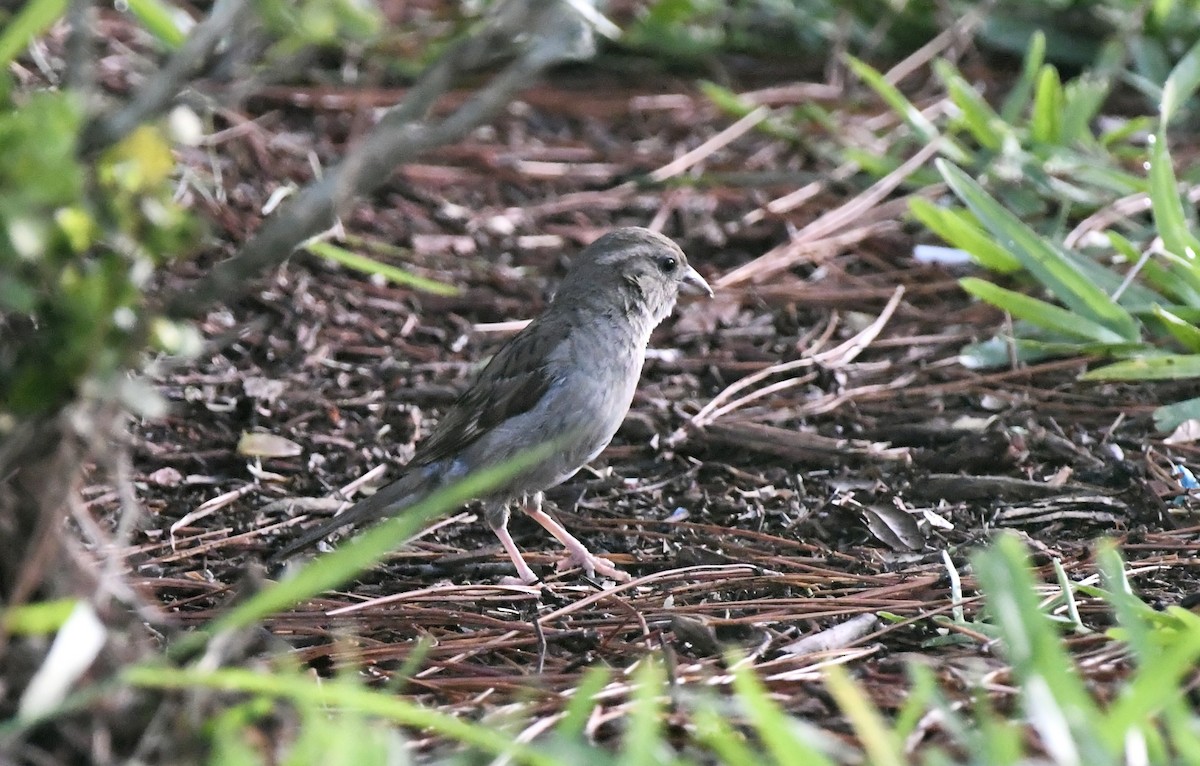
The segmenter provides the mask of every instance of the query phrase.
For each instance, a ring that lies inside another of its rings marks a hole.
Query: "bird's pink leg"
[[[619,569],[609,560],[593,555],[587,548],[556,521],[541,509],[542,493],[538,492],[533,498],[532,502],[524,504],[523,511],[542,526],[566,548],[570,555],[559,562],[558,569],[562,570],[576,565],[581,566],[588,576],[594,576],[597,572],[614,580],[623,582],[631,579],[630,575]]]
[[[513,563],[521,582],[527,585],[537,582],[538,578],[527,564],[507,528],[508,514],[506,506],[502,505],[495,507],[485,508],[485,515],[490,525],[505,551]]]
[[[537,582],[539,578],[534,573],[525,561],[506,527],[499,527],[494,530],[503,547],[515,566],[519,578],[521,582],[528,585]]]

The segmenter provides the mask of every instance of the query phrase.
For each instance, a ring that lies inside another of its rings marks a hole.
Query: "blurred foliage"
[[[174,160],[161,128],[145,124],[91,163],[81,162],[74,151],[84,116],[74,93],[63,91],[15,95],[5,79],[0,112],[0,190],[0,324],[5,331],[0,342],[0,411],[16,416],[53,412],[89,384],[111,393],[120,391],[125,371],[135,366],[148,341],[169,336],[151,331],[160,324],[146,314],[143,290],[156,268],[195,241],[198,230],[192,218],[172,201]]]
[[[200,230],[196,220],[175,201],[176,166],[168,133],[158,122],[144,124],[96,157],[78,157],[78,140],[86,121],[82,95],[67,89],[16,93],[10,76],[0,76],[0,231],[0,430],[12,426],[12,418],[53,412],[80,395],[120,398],[129,407],[140,412],[157,410],[157,401],[147,388],[130,383],[127,372],[138,369],[147,349],[183,354],[197,349],[197,336],[188,324],[166,320],[147,305],[145,290],[155,274],[167,261],[196,247]],[[263,60],[279,60],[306,48],[368,38],[377,33],[382,20],[375,6],[352,0],[266,0],[257,4],[262,30],[270,40]],[[0,32],[0,61],[8,61],[66,11],[63,0],[32,0]],[[181,46],[193,23],[181,10],[160,0],[131,0],[126,9],[168,50]]]
[[[372,3],[355,0],[305,0],[299,3],[288,0],[260,0],[256,6],[268,32],[276,41],[267,58],[286,56],[302,49],[320,46],[333,46],[340,49],[350,42],[369,40],[380,32],[383,20],[377,7]]]
[[[992,5],[965,3],[857,3],[839,6],[847,48],[863,47],[880,59],[880,47],[864,45],[866,29],[893,31],[898,18],[934,27],[938,13],[959,20],[968,9],[982,14],[972,40],[983,48],[990,42],[1024,57],[1015,73],[970,80],[953,61],[935,60],[919,107],[886,74],[861,57],[846,55],[847,66],[897,117],[869,139],[837,127],[857,118],[842,105],[809,104],[791,111],[790,135],[782,111],[763,121],[760,130],[803,145],[874,180],[894,172],[915,152],[935,143],[942,159],[907,175],[913,217],[948,243],[968,253],[980,265],[1017,281],[1016,290],[974,276],[961,280],[964,289],[1015,317],[1014,338],[996,338],[964,348],[962,362],[975,367],[994,367],[1055,356],[1095,355],[1119,361],[1086,374],[1090,379],[1141,380],[1200,378],[1200,238],[1193,200],[1200,177],[1195,168],[1173,161],[1169,141],[1184,135],[1194,141],[1200,83],[1200,2],[1180,0],[1027,3],[1010,0]],[[667,0],[655,4],[642,20],[644,29],[683,21],[684,28],[722,17],[727,26],[736,20],[733,10]],[[1159,408],[1157,426],[1168,431],[1200,412],[1200,398]],[[709,83],[705,94],[728,114],[741,116],[754,107],[733,92]],[[799,3],[791,12],[828,22],[830,8],[820,3]],[[822,130],[838,145],[835,151],[810,138]],[[961,205],[928,191],[946,184]],[[735,7],[763,9],[763,2]],[[891,44],[905,39],[888,34]]]
[[[1108,131],[1095,131],[1114,73],[1088,71],[1063,84],[1053,66],[1040,62],[1040,37],[1035,37],[1024,67],[1025,75],[999,111],[994,110],[947,61],[935,67],[956,110],[943,131],[961,149],[955,163],[939,162],[941,177],[965,207],[913,200],[913,215],[942,238],[972,255],[983,266],[1004,273],[1021,272],[1057,303],[970,277],[962,280],[963,288],[1018,318],[1014,339],[996,339],[964,348],[963,361],[975,367],[1004,366],[1014,357],[1027,361],[1052,356],[1087,354],[1126,360],[1088,372],[1090,379],[1150,380],[1200,377],[1200,239],[1192,205],[1184,205],[1168,144],[1168,125],[1189,112],[1188,103],[1200,86],[1200,42],[1187,52],[1157,88],[1161,99],[1158,116],[1109,121]],[[1064,229],[1125,200],[1148,201],[1151,217],[1120,215],[1075,237]],[[1155,414],[1159,428],[1175,428],[1189,410],[1170,406]]]
[[[851,52],[868,54],[873,61],[890,60],[909,54],[970,12],[983,15],[975,40],[981,49],[1003,55],[1023,56],[1035,32],[1047,36],[1046,57],[1049,62],[1074,69],[1095,65],[1104,55],[1108,41],[1121,40],[1132,60],[1131,75],[1146,83],[1163,82],[1168,70],[1200,36],[1200,0],[1000,0],[991,4],[969,0],[685,0],[655,0],[631,24],[621,42],[635,50],[673,60],[697,62],[718,53],[736,52],[803,57],[826,55],[838,44]]]
[[[178,719],[199,721],[209,764],[480,763],[494,759],[515,764],[605,766],[721,764],[725,766],[880,764],[1011,766],[1040,762],[1169,766],[1192,762],[1200,752],[1200,728],[1188,697],[1200,651],[1200,616],[1178,606],[1158,610],[1134,595],[1132,574],[1111,543],[1100,542],[1095,559],[1102,585],[1073,581],[1054,560],[1057,582],[1044,582],[1015,535],[1005,535],[970,556],[969,566],[983,597],[981,608],[927,618],[908,629],[932,642],[954,643],[1005,662],[1003,688],[922,662],[910,662],[908,683],[854,678],[834,648],[812,654],[812,673],[822,676],[829,703],[841,720],[834,733],[786,710],[749,661],[731,651],[724,664],[721,694],[702,683],[681,684],[653,654],[621,673],[600,666],[586,672],[549,719],[529,720],[526,711],[545,711],[544,699],[502,706],[479,719],[424,705],[397,689],[421,669],[422,646],[382,687],[372,687],[354,672],[317,680],[286,656],[254,668],[214,667],[202,660],[180,667],[156,659],[123,669],[113,678],[94,681],[113,694],[130,687],[163,691],[189,711]],[[1110,670],[1077,664],[1062,636],[1073,633],[1090,635],[1089,645],[1122,658],[1116,694]],[[0,738],[36,722],[18,720],[0,724]],[[998,710],[992,699],[1000,689],[1020,710]],[[85,687],[74,704],[100,704]],[[424,749],[414,753],[409,732],[420,732]],[[893,705],[883,710],[874,700],[881,696]],[[1105,682],[1093,685],[1087,679],[1098,672]]]

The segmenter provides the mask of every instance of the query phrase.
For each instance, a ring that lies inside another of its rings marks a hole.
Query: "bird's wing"
[[[445,414],[429,437],[421,443],[404,476],[364,499],[342,513],[304,532],[294,541],[269,557],[271,562],[278,562],[311,545],[335,530],[347,525],[378,519],[421,499],[438,484],[437,471],[429,474],[421,468],[443,459],[452,459],[496,425],[530,410],[540,401],[555,380],[549,361],[555,348],[566,339],[569,329],[566,323],[531,325],[504,345]]]
[[[494,427],[534,408],[556,379],[550,361],[556,347],[566,339],[570,329],[566,322],[545,322],[538,319],[500,349],[443,416],[429,437],[420,444],[410,465],[419,466],[455,456]]]

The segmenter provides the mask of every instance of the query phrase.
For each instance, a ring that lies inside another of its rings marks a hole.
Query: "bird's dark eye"
[[[663,273],[670,274],[674,272],[678,266],[678,261],[674,256],[666,255],[659,258],[657,262],[658,266]]]

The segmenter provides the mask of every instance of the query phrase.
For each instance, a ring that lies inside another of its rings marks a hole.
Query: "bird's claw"
[[[624,582],[632,579],[630,575],[618,568],[609,560],[587,552],[570,551],[556,564],[556,571],[561,572],[576,567],[581,567],[589,577],[593,577],[598,573],[610,579],[620,582]]]

